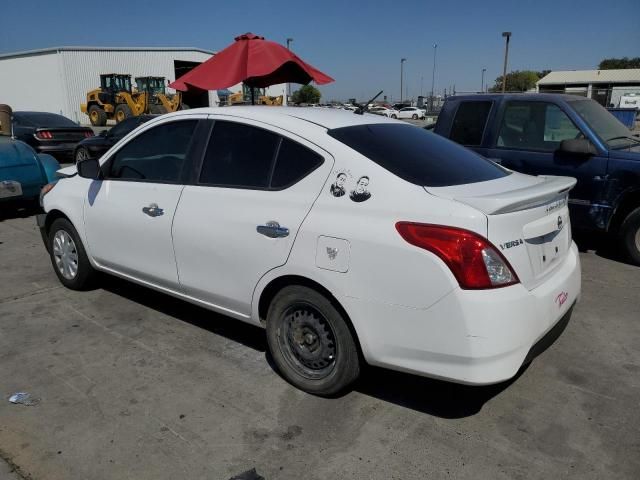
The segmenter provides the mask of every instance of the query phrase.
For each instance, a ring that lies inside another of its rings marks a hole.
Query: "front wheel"
[[[397,119],[397,115],[396,114],[392,114],[391,117],[393,119]]]
[[[79,162],[90,158],[89,150],[85,147],[79,147],[76,151],[74,156],[76,165]]]
[[[117,123],[119,123],[126,119],[131,117],[133,115],[131,110],[128,105],[124,104],[120,104],[115,108],[115,112],[114,114],[116,122]]]
[[[413,120],[417,120],[418,119],[418,115],[417,114],[413,114],[412,117]]]
[[[275,363],[285,379],[298,388],[309,393],[324,396],[333,395],[343,390],[358,378],[360,370],[360,365],[357,347],[346,321],[330,300],[315,290],[302,286],[289,286],[281,290],[272,301],[268,310],[266,331],[269,348]]]
[[[48,237],[48,243],[51,260],[54,270],[60,281],[66,287],[75,290],[84,290],[89,289],[95,278],[96,273],[89,261],[82,243],[76,230],[70,222],[64,218],[58,218],[52,224],[49,230]]]
[[[620,238],[622,248],[628,260],[635,265],[640,266],[640,206],[627,215],[620,228]]]

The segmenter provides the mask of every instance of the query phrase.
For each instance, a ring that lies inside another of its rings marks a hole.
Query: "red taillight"
[[[40,131],[36,133],[36,136],[41,139],[52,139],[53,137],[53,135],[48,131]]]
[[[94,134],[92,131],[85,131],[84,134],[85,138],[89,138],[95,135]]]
[[[402,238],[412,245],[428,250],[441,258],[453,273],[461,287],[465,289],[484,289],[504,287],[520,282],[508,262],[487,239],[471,231],[453,227],[405,222],[397,222],[396,228]]]

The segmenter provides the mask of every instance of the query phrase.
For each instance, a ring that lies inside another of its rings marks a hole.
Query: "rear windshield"
[[[371,124],[345,127],[329,130],[330,135],[404,180],[420,186],[439,187],[481,182],[496,179],[509,175],[509,171],[471,151],[438,135],[418,127],[406,124]]]
[[[67,118],[61,115],[43,112],[14,112],[13,115],[18,122],[24,125],[39,127],[48,127],[52,128],[57,127],[73,127],[77,126],[76,124]]]

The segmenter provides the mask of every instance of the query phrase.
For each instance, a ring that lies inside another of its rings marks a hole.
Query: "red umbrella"
[[[261,88],[280,83],[294,83],[307,84],[312,81],[318,84],[327,84],[335,80],[305,62],[282,45],[266,40],[262,37],[251,33],[246,33],[235,38],[235,42],[169,85],[173,89],[185,91],[191,86],[206,90],[214,90],[227,88],[242,82],[250,87]]]

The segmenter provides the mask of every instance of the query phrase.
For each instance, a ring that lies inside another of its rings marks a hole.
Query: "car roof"
[[[309,107],[248,106],[230,106],[228,107],[213,107],[185,110],[164,115],[161,117],[176,116],[184,116],[199,113],[205,113],[215,115],[228,116],[249,119],[284,127],[300,122],[300,121],[326,129],[331,129],[358,125],[380,123],[393,123],[397,121],[382,116],[370,114],[359,115],[351,111],[340,109],[325,109]]]
[[[564,94],[540,93],[530,93],[525,92],[521,93],[496,93],[478,94],[454,95],[446,98],[449,100],[493,100],[500,97],[510,100],[547,100],[554,99],[566,101],[589,100],[588,98],[576,95]]]

